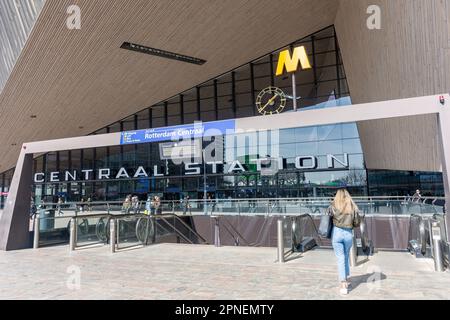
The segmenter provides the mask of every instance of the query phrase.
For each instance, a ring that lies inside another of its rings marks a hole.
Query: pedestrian
[[[57,206],[58,215],[62,215],[63,214],[61,209],[63,202],[63,201],[62,197],[58,197]]]
[[[85,208],[85,201],[84,197],[81,197],[80,211],[83,213]]]
[[[37,207],[33,198],[34,197],[31,197],[31,201],[30,214],[30,219],[32,219],[33,220],[37,214]]]
[[[152,206],[153,200],[150,195],[148,195],[145,205],[145,209],[144,213],[145,215],[149,215],[152,214]]]
[[[131,206],[134,214],[138,214],[139,210],[139,199],[137,195],[133,195],[131,199]]]
[[[361,220],[358,207],[357,207],[348,191],[344,189],[337,190],[337,192],[331,204],[327,210],[327,214],[333,216],[332,244],[337,260],[340,285],[340,293],[344,295],[348,294],[348,290],[351,285],[349,281],[350,271],[350,263],[349,256],[353,243],[353,229],[360,226]]]
[[[159,196],[155,196],[154,205],[154,213],[157,215],[162,213],[161,210],[161,200]]]
[[[131,206],[131,195],[127,195],[123,203],[122,207],[122,211],[124,214],[128,214],[130,210]]]
[[[417,189],[412,198],[412,202],[417,203],[419,203],[422,197],[421,193],[419,189]]]
[[[92,201],[91,197],[88,197],[87,202],[88,211],[91,212],[92,210]]]
[[[190,197],[186,196],[183,201],[183,215],[187,215],[186,214],[189,210],[189,214],[191,214],[191,213]]]

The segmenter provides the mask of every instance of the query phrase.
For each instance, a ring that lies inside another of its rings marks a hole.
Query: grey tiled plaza
[[[78,250],[70,254],[68,246],[63,246],[7,252],[0,252],[0,299],[7,299],[166,299],[372,299],[450,299],[450,272],[435,273],[432,260],[414,258],[410,253],[381,251],[366,259],[359,258],[358,265],[352,269],[352,279],[353,289],[348,296],[339,296],[335,260],[332,250],[320,249],[294,255],[284,264],[276,263],[276,248],[234,247],[222,247],[176,244],[161,244],[112,254],[105,246],[92,249]]]

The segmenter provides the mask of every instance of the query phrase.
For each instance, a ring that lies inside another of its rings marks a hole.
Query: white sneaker
[[[339,291],[341,295],[348,295],[348,289],[346,288],[340,288],[340,291]]]

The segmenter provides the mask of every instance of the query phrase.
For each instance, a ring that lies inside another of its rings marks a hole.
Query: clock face
[[[265,115],[277,114],[282,112],[286,105],[286,97],[283,91],[276,87],[269,87],[262,90],[257,97],[256,102],[257,109],[260,114]]]

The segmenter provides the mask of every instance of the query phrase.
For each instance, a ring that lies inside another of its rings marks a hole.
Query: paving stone
[[[161,244],[140,249],[111,254],[108,247],[102,247],[70,253],[68,246],[64,246],[8,252],[0,252],[0,299],[91,299],[96,300],[119,299],[206,299],[247,299],[251,300],[272,299],[450,299],[450,273],[437,273],[433,271],[433,262],[427,259],[417,259],[405,252],[380,252],[352,269],[353,290],[345,298],[339,295],[335,257],[332,251],[322,249],[310,251],[284,264],[276,263],[276,248],[230,247],[172,244]],[[74,271],[80,271],[79,288],[74,285],[77,281]]]

